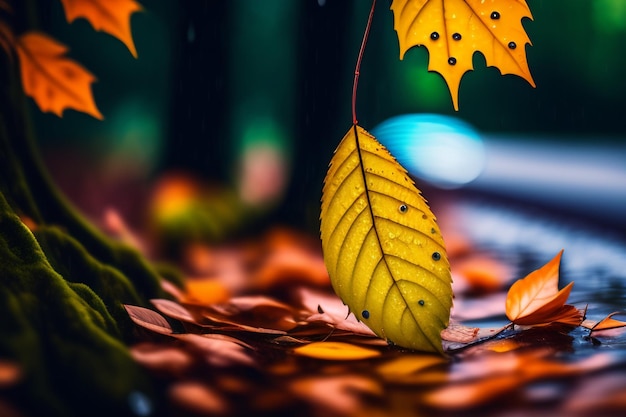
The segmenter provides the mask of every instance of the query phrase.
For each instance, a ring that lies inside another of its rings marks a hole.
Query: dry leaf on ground
[[[514,324],[523,325],[539,325],[557,322],[577,326],[582,322],[582,316],[579,310],[574,307],[565,304],[572,288],[574,282],[570,283],[559,292],[558,287],[560,262],[563,251],[560,251],[552,260],[539,269],[532,272],[525,277],[515,282],[509,290],[506,300],[506,315]]]

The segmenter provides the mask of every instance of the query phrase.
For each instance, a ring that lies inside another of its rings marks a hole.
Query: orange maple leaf
[[[515,74],[525,79],[534,87],[535,85],[529,70],[524,46],[531,43],[521,24],[521,20],[525,17],[533,19],[525,0],[393,0],[391,7],[394,14],[394,27],[398,35],[401,60],[404,56],[407,50],[414,46],[425,46],[430,54],[428,70],[437,72],[443,76],[450,90],[455,110],[458,110],[458,93],[460,81],[465,73],[473,69],[472,59],[475,52],[480,52],[485,57],[487,65],[497,67],[502,74]]]
[[[91,85],[96,79],[92,74],[79,64],[65,56],[68,48],[61,43],[42,33],[32,31],[22,34],[16,41],[16,50],[19,58],[22,82],[25,93],[33,98],[43,112],[52,112],[61,117],[64,109],[69,108],[86,113],[102,121],[103,117],[96,106],[91,89]]]
[[[68,23],[70,23],[76,19],[82,17],[86,19],[93,27],[97,31],[102,31],[115,37],[124,43],[134,57],[138,58],[131,31],[131,15],[135,12],[143,10],[141,5],[134,0],[61,0],[63,5]]]
[[[559,291],[558,286],[560,258],[563,252],[562,249],[555,257],[541,268],[530,273],[524,278],[517,281],[511,286],[506,299],[506,315],[514,324],[525,325],[539,325],[557,322],[577,326],[582,322],[582,316],[579,310],[573,306],[565,304],[573,286],[573,281]]]

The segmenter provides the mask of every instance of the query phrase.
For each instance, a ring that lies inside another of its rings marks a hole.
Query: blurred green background
[[[166,172],[186,171],[205,181],[236,189],[247,203],[271,206],[265,220],[278,221],[317,231],[321,186],[331,154],[351,123],[351,91],[354,66],[371,3],[361,0],[180,0],[143,0],[144,11],[132,15],[132,29],[139,56],[135,61],[121,42],[108,35],[94,31],[84,19],[67,24],[59,1],[41,2],[40,21],[43,29],[69,46],[71,55],[99,78],[93,89],[98,107],[106,118],[102,122],[73,111],[66,111],[62,119],[39,112],[31,101],[39,141],[53,172],[71,197],[78,199],[89,190],[102,197],[81,202],[87,211],[96,211],[114,190],[132,193],[133,184],[148,184]],[[534,19],[522,22],[534,46],[527,46],[528,62],[537,86],[534,90],[523,79],[486,67],[483,56],[474,56],[475,71],[465,74],[460,87],[460,112],[454,112],[447,87],[439,74],[427,72],[428,52],[423,48],[413,48],[401,62],[389,1],[379,0],[362,66],[357,106],[360,124],[368,129],[397,114],[422,112],[453,114],[487,133],[521,134],[530,141],[547,135],[564,143],[598,140],[621,141],[626,133],[626,96],[624,38],[626,34],[626,2],[622,0],[528,0]],[[102,182],[89,179],[106,171],[111,190]],[[141,217],[136,206],[126,208],[130,219]],[[66,164],[69,157],[77,163]],[[118,186],[130,181],[128,188]]]

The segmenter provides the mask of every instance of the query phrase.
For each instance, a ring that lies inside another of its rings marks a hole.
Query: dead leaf
[[[129,316],[134,323],[142,327],[160,334],[165,334],[169,335],[173,333],[173,331],[170,325],[165,318],[155,311],[142,307],[130,305],[124,305],[124,307],[129,315]]]
[[[195,381],[177,382],[168,388],[168,396],[172,403],[189,412],[191,412],[195,415],[225,415],[228,410],[228,405],[222,396],[212,388],[201,382]]]
[[[134,0],[61,0],[64,7],[66,17],[68,24],[81,17],[86,19],[96,31],[102,31],[115,37],[124,43],[134,57],[138,58],[131,31],[131,17],[133,13],[143,10],[141,5]]]
[[[603,319],[595,323],[590,322],[586,321],[582,323],[583,327],[589,328],[592,332],[617,328],[626,327],[626,322],[619,320],[611,318],[616,315],[625,315],[626,312],[621,311],[617,311],[610,314]]]
[[[194,348],[202,354],[209,365],[217,367],[224,367],[238,365],[253,366],[255,362],[246,349],[253,350],[251,346],[237,339],[228,336],[212,334],[173,334],[172,336]]]
[[[167,345],[152,343],[142,343],[131,347],[130,352],[134,359],[143,366],[159,374],[169,376],[180,376],[192,368],[194,361],[190,353],[180,348]]]
[[[458,110],[458,92],[461,79],[466,72],[473,69],[473,54],[478,51],[485,57],[487,65],[497,67],[502,74],[515,74],[525,79],[534,87],[535,85],[529,70],[525,50],[530,41],[521,23],[523,18],[533,18],[525,0],[462,0],[393,0],[391,7],[394,15],[394,27],[398,36],[401,60],[412,46],[425,46],[429,52],[429,71],[435,71],[443,76],[450,90],[455,110]]]
[[[503,263],[485,255],[475,255],[464,258],[451,260],[451,269],[453,272],[455,287],[455,294],[459,294],[460,285],[457,281],[461,280],[466,285],[462,288],[463,292],[476,294],[489,293],[500,290],[511,275],[509,267]]]
[[[88,114],[102,121],[103,117],[97,108],[91,90],[91,84],[97,79],[78,63],[66,57],[67,47],[43,33],[31,31],[19,36],[16,43],[16,50],[19,58],[22,81],[24,91],[28,96],[32,97],[43,112],[51,112],[61,117],[66,107]]]
[[[403,354],[377,367],[377,372],[390,382],[396,382],[400,379],[414,374],[421,373],[425,370],[434,366],[448,363],[447,359],[439,355],[421,354]]]
[[[306,356],[318,359],[335,360],[361,360],[376,357],[382,355],[379,351],[351,344],[340,342],[315,342],[300,346],[294,349],[294,353],[302,356]]]
[[[349,309],[339,298],[332,294],[304,287],[299,289],[298,294],[301,302],[307,310],[316,312],[307,317],[306,321],[310,323],[317,322],[327,323],[336,329],[343,330],[357,334],[369,336],[376,336],[372,330],[362,322],[358,321],[354,315],[349,313]]]
[[[365,410],[361,410],[362,404],[359,398],[364,395],[379,396],[383,394],[382,388],[375,380],[359,375],[350,375],[304,377],[295,381],[289,386],[289,390],[295,395],[305,400],[315,407],[323,409],[317,415],[325,415],[325,414],[346,416],[351,415],[365,415]]]
[[[5,389],[19,383],[23,376],[21,366],[17,363],[4,359],[0,359],[0,389]]]
[[[211,279],[188,279],[185,283],[185,290],[181,301],[186,303],[202,305],[210,305],[210,304],[226,302],[230,296],[230,291],[224,286],[223,282]]]
[[[448,327],[444,329],[441,333],[442,339],[449,341],[463,343],[469,343],[475,340],[478,334],[479,328],[475,327],[468,327],[456,322],[451,322]]]
[[[156,307],[156,309],[160,312],[165,315],[174,319],[185,322],[196,323],[196,318],[191,312],[181,305],[173,301],[168,300],[164,299],[153,299],[149,301]]]
[[[254,272],[252,278],[252,285],[258,290],[263,292],[281,285],[298,283],[319,286],[327,286],[330,282],[327,270],[317,242],[312,243],[310,237],[282,228],[275,228],[268,232],[264,239],[264,247],[265,253],[259,266]]]
[[[526,277],[515,282],[509,290],[506,300],[506,315],[514,324],[523,325],[541,325],[556,322],[575,325],[579,325],[583,319],[579,310],[572,306],[564,305],[568,298],[574,282],[570,283],[560,291],[558,290],[559,270],[560,261],[563,249],[555,257],[541,268],[530,273]]]

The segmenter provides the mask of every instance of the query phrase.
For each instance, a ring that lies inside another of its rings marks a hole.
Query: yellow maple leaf
[[[582,314],[573,306],[565,304],[573,286],[573,281],[562,289],[558,291],[559,268],[562,250],[554,258],[542,267],[530,273],[526,277],[515,282],[511,287],[507,295],[505,308],[507,317],[515,324],[524,325],[540,325],[554,323],[560,323],[577,326],[582,322]]]
[[[531,43],[521,24],[521,20],[525,17],[533,19],[525,0],[393,0],[391,7],[394,14],[394,27],[398,35],[401,60],[409,48],[416,46],[425,46],[430,53],[428,70],[437,72],[443,76],[450,90],[455,110],[458,110],[458,93],[460,81],[465,73],[473,69],[472,59],[475,52],[480,52],[485,57],[487,65],[497,67],[502,74],[515,74],[525,79],[534,87],[534,82],[530,73],[526,57],[525,46]]]
[[[86,19],[93,27],[97,31],[102,31],[115,37],[124,43],[135,58],[137,58],[137,54],[132,35],[130,26],[131,16],[134,12],[143,10],[141,5],[134,0],[61,0],[63,5],[68,23],[70,23],[76,19],[82,17]]]
[[[92,94],[91,85],[97,79],[80,64],[64,56],[68,48],[63,44],[42,33],[31,31],[19,36],[16,41],[16,49],[19,60],[22,82],[24,91],[28,96],[32,97],[43,112],[51,112],[61,117],[64,110],[69,108],[86,113],[102,121],[103,117],[97,107]]]

